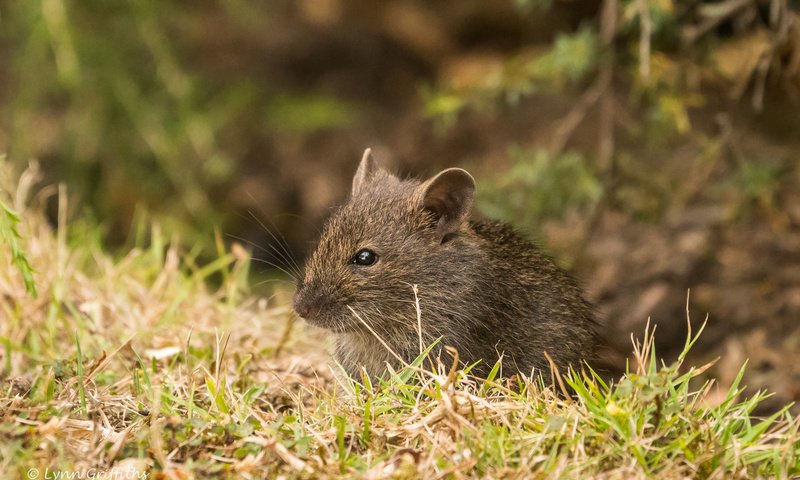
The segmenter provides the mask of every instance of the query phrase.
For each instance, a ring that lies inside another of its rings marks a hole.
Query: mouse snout
[[[294,298],[293,307],[296,313],[301,317],[307,320],[312,320],[318,315],[323,302],[319,294],[315,293],[307,288],[301,288],[296,293]]]

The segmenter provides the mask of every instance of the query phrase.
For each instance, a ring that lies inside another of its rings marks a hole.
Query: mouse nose
[[[319,311],[319,300],[316,295],[310,294],[307,289],[301,289],[296,292],[294,299],[293,306],[296,313],[301,317],[305,319],[313,318]]]
[[[303,318],[307,318],[310,316],[311,310],[310,306],[306,303],[299,301],[295,299],[293,308],[298,315]]]

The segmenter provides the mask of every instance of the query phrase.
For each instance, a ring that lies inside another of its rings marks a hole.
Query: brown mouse
[[[454,347],[465,366],[479,362],[470,373],[486,377],[502,353],[503,375],[549,372],[545,350],[562,372],[570,365],[575,367],[592,355],[595,341],[593,310],[574,281],[531,243],[505,224],[470,220],[475,192],[475,179],[464,169],[450,168],[425,181],[401,179],[377,166],[368,148],[354,177],[350,199],[331,215],[297,285],[293,309],[310,323],[332,331],[336,339],[335,357],[351,377],[359,379],[362,367],[373,379],[384,374],[387,363],[396,368],[413,361],[420,353],[420,343],[426,346],[441,338],[433,352],[442,355],[444,346]]]

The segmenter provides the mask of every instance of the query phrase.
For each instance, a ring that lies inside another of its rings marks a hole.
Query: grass
[[[440,365],[434,372],[419,369],[422,359],[378,384],[337,380],[324,349],[325,334],[294,321],[287,292],[260,299],[248,287],[249,255],[238,247],[227,249],[218,241],[220,258],[208,265],[198,265],[193,254],[152,225],[146,239],[118,257],[107,254],[91,228],[76,222],[66,225],[66,194],[59,192],[59,225],[51,229],[38,208],[25,206],[35,181],[29,172],[17,183],[6,171],[0,172],[0,194],[4,211],[14,212],[14,244],[4,238],[0,251],[0,368],[0,473],[11,478],[57,478],[55,474],[105,475],[109,478],[550,478],[787,478],[800,475],[800,424],[783,409],[768,418],[753,418],[752,411],[767,394],[742,397],[741,374],[718,402],[710,400],[717,386],[703,377],[707,367],[686,366],[684,358],[699,334],[689,333],[683,355],[670,364],[657,360],[650,334],[635,344],[628,375],[610,384],[587,367],[561,378],[574,395],[559,395],[560,387],[519,378],[476,381],[463,371]],[[38,296],[27,290],[25,268],[29,268]]]

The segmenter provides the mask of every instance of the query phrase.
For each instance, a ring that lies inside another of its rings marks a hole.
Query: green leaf
[[[36,298],[38,294],[33,276],[33,270],[30,264],[26,253],[19,244],[24,241],[18,231],[17,226],[21,221],[21,216],[0,200],[0,239],[10,246],[12,262],[22,275],[25,288],[27,293]]]

